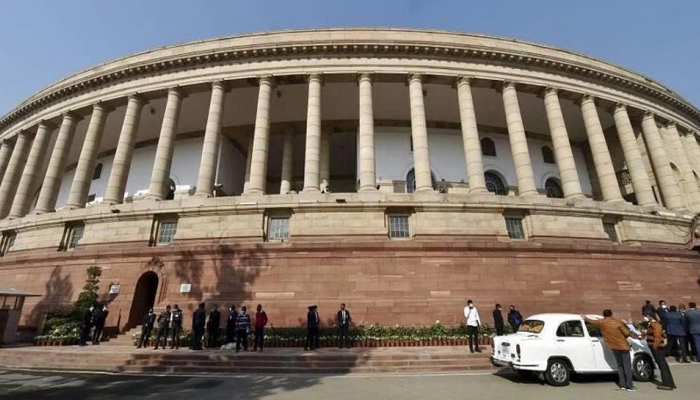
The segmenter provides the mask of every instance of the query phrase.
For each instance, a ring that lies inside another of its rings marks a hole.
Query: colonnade
[[[20,131],[13,142],[4,139],[0,148],[0,217],[22,217],[30,211],[34,193],[39,192],[34,213],[47,213],[55,210],[58,193],[78,118],[72,111],[63,114],[53,148],[49,149],[53,127],[48,121],[40,121],[35,132]],[[700,194],[692,170],[700,170],[700,148],[692,133],[681,134],[674,122],[662,127],[663,138],[653,113],[645,112],[641,122],[642,133],[665,206],[671,209],[700,207]],[[323,191],[329,180],[329,139],[322,131],[321,105],[323,78],[319,73],[307,76],[308,91],[304,159],[303,193]],[[266,76],[258,79],[258,94],[254,130],[245,172],[244,196],[266,194],[267,161],[270,144],[270,111],[275,78]],[[518,196],[532,196],[538,194],[518,97],[518,83],[503,82],[501,91],[510,146],[517,179]],[[560,95],[557,88],[543,88],[543,101],[555,157],[565,199],[584,197],[560,103]],[[604,201],[613,202],[623,201],[594,96],[581,95],[580,106],[595,171]],[[486,193],[483,163],[470,77],[456,78],[456,91],[470,193]],[[104,198],[105,203],[116,204],[123,201],[144,99],[138,95],[131,95],[128,101]],[[169,88],[151,176],[149,198],[165,200],[174,150],[178,119],[182,108],[183,90],[178,87]],[[85,207],[109,109],[102,102],[93,105],[66,206],[72,208]],[[360,192],[376,191],[373,96],[373,75],[364,73],[358,76],[359,104],[358,129],[358,175]],[[211,82],[211,94],[197,179],[196,195],[208,197],[213,193],[220,144],[226,82]],[[423,89],[424,75],[410,74],[408,82],[416,191],[433,191]],[[616,129],[638,203],[642,206],[654,206],[656,202],[626,104],[617,104],[612,111]],[[287,193],[291,190],[293,146],[292,134],[286,131],[284,140],[280,192]],[[671,166],[668,151],[677,161],[682,182],[677,179]],[[48,168],[42,169],[44,156],[50,153]],[[681,184],[687,200],[682,196]]]

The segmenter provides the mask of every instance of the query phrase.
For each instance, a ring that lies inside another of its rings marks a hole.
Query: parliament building
[[[100,294],[110,307],[108,326],[124,331],[139,324],[147,308],[177,304],[186,311],[186,325],[196,304],[265,306],[272,326],[300,326],[308,305],[317,303],[324,323],[331,320],[340,302],[347,303],[356,324],[405,325],[458,324],[466,299],[473,299],[485,318],[495,303],[515,304],[524,312],[597,312],[609,307],[622,316],[637,317],[644,299],[672,302],[700,301],[700,256],[696,234],[700,199],[700,110],[660,83],[622,67],[569,51],[517,40],[467,34],[399,29],[325,29],[254,34],[165,47],[114,60],[68,77],[33,95],[0,118],[0,285],[39,295],[26,300],[21,325],[37,326],[48,312],[75,301],[82,288],[88,266],[101,267]]]

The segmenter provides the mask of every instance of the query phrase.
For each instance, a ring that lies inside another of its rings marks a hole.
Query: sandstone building
[[[257,34],[191,43],[154,50],[112,61],[72,76],[37,93],[0,119],[0,245],[0,285],[42,295],[26,301],[22,324],[37,324],[46,311],[76,299],[90,265],[103,268],[101,289],[111,308],[109,324],[123,330],[136,325],[149,305],[177,304],[190,311],[199,301],[266,306],[273,326],[299,325],[308,304],[318,304],[323,317],[330,320],[339,302],[347,302],[357,323],[424,325],[435,322],[458,323],[467,297],[488,309],[495,303],[518,304],[524,313],[547,311],[597,311],[608,306],[635,317],[643,300],[665,298],[670,302],[699,301],[700,255],[692,247],[695,216],[700,209],[700,110],[655,81],[625,69],[583,55],[526,42],[475,35],[392,29],[328,29]]]

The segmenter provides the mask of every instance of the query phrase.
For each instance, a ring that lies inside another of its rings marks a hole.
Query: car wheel
[[[636,381],[645,382],[652,380],[654,376],[654,365],[652,361],[648,356],[644,355],[639,355],[634,358],[632,368],[633,372],[633,376]]]
[[[551,359],[548,364],[547,369],[545,372],[545,378],[548,383],[553,386],[565,386],[569,384],[570,378],[570,370],[567,362],[561,359]]]

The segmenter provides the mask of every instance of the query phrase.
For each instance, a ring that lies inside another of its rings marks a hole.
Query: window
[[[505,221],[508,234],[510,239],[525,239],[525,235],[522,223],[522,217],[505,217]]]
[[[543,146],[541,149],[543,159],[544,163],[551,164],[555,164],[555,158],[552,149],[548,146]]]
[[[546,197],[551,198],[563,198],[564,196],[563,191],[558,179],[554,178],[548,178],[545,183],[545,187]]]
[[[583,327],[581,321],[577,320],[567,321],[560,324],[555,334],[560,337],[584,337],[584,332]]]
[[[401,239],[410,237],[409,224],[409,215],[388,215],[389,237],[393,239]]]
[[[150,244],[151,246],[158,245],[166,245],[173,242],[177,229],[177,215],[158,215],[154,217],[152,226]]]
[[[507,195],[508,191],[503,181],[499,176],[499,175],[492,171],[488,171],[484,173],[486,187],[488,191],[497,195]]]
[[[585,322],[586,327],[589,335],[591,337],[602,337],[602,334],[600,329],[598,326],[594,325],[589,322]]]
[[[414,193],[416,189],[415,169],[412,168],[407,174],[406,179],[406,193]],[[431,184],[435,189],[435,177],[433,173],[431,171]]]
[[[482,155],[495,157],[497,155],[496,153],[496,149],[495,144],[493,140],[489,138],[482,138],[480,142],[481,144]]]
[[[62,241],[59,250],[64,251],[73,249],[77,247],[84,234],[84,222],[72,222],[66,224]]]
[[[267,241],[284,241],[289,239],[289,216],[270,216],[268,220],[268,228]]]
[[[16,231],[3,231],[2,234],[2,238],[0,242],[0,256],[4,256],[8,252],[11,250],[14,245],[16,238]]]
[[[93,174],[92,180],[95,180],[100,179],[103,167],[103,164],[101,163],[97,163],[99,164],[96,164]]]
[[[616,242],[618,241],[618,238],[616,230],[616,224],[612,222],[603,222],[603,227],[605,232],[610,240]]]
[[[520,326],[518,330],[519,332],[523,332],[537,334],[541,333],[544,327],[544,321],[538,320],[525,320]]]

